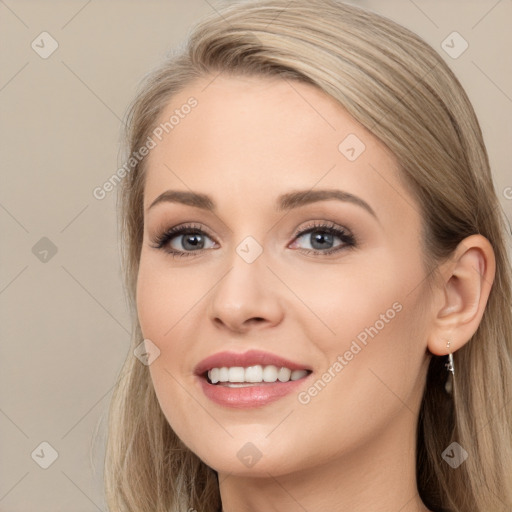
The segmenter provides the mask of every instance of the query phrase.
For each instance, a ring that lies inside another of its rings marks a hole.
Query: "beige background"
[[[121,120],[140,78],[163,58],[166,52],[183,38],[194,21],[222,4],[214,0],[160,1],[46,1],[0,0],[0,97],[2,185],[0,189],[0,220],[2,232],[0,281],[1,334],[0,421],[1,456],[0,481],[0,512],[89,512],[105,510],[102,488],[102,463],[106,413],[114,381],[129,346],[129,322],[120,276],[113,193],[100,202],[91,193],[117,170]],[[512,1],[354,0],[407,26],[432,44],[450,64],[470,95],[479,116],[490,155],[497,190],[508,219],[512,218],[511,128],[512,98],[511,33]],[[469,48],[455,60],[441,50],[441,42],[455,30],[469,42]],[[44,60],[30,46],[42,31],[48,31],[60,46],[51,56]],[[50,460],[50,449],[41,442],[49,442],[59,457],[45,470],[36,461]],[[48,248],[44,236],[57,248],[56,254],[40,252]],[[93,444],[95,428],[100,434]]]

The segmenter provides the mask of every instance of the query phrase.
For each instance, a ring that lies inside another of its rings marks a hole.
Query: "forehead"
[[[339,103],[319,89],[309,84],[276,78],[221,76],[204,77],[188,86],[171,99],[156,124],[165,128],[147,158],[147,171],[144,199],[145,208],[167,188],[202,192],[217,198],[220,208],[223,202],[237,203],[239,207],[247,207],[250,203],[260,207],[270,204],[279,194],[295,189],[329,188],[337,187],[367,198],[377,204],[389,202],[397,197],[398,168],[395,158],[383,144],[346,112]],[[195,104],[194,108],[184,108],[188,104]]]

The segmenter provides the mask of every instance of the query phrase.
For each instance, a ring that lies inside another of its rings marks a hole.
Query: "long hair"
[[[456,376],[451,396],[444,391],[446,371],[443,357],[431,356],[417,427],[417,483],[420,497],[434,511],[493,512],[512,509],[512,344],[511,271],[505,243],[506,224],[492,181],[488,158],[477,118],[463,87],[440,56],[416,34],[379,15],[332,0],[261,0],[234,3],[196,25],[183,45],[167,57],[166,61],[146,77],[126,117],[126,148],[130,163],[119,187],[120,215],[125,283],[133,320],[133,339],[111,401],[104,475],[107,504],[112,512],[219,512],[220,498],[217,473],[189,450],[171,429],[158,404],[147,367],[132,354],[142,337],[135,306],[135,291],[142,242],[145,159],[133,158],[154,130],[159,116],[172,97],[199,77],[227,74],[275,77],[312,84],[339,102],[350,114],[389,148],[400,165],[400,177],[421,208],[423,252],[429,282],[434,282],[437,265],[451,255],[461,240],[477,232],[489,240],[496,256],[496,277],[480,324],[470,341],[454,354]],[[455,440],[470,456],[455,470],[442,459],[442,452]]]

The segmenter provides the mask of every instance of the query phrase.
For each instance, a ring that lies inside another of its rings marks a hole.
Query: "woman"
[[[121,209],[127,288],[133,306],[134,342],[118,381],[111,407],[105,477],[108,505],[113,512],[307,510],[496,512],[512,508],[511,359],[512,332],[510,274],[499,207],[478,122],[462,86],[434,50],[411,32],[380,16],[331,0],[265,0],[234,4],[201,23],[189,37],[189,43],[149,76],[130,110],[128,121],[128,165],[122,185]]]

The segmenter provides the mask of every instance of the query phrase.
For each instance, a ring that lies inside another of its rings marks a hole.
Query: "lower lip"
[[[198,377],[200,381],[204,394],[212,401],[222,406],[237,408],[252,408],[266,405],[279,399],[293,392],[307,380],[312,374],[311,373],[306,376],[298,380],[285,382],[267,383],[260,385],[252,385],[244,387],[230,387],[221,385],[211,384],[203,377]]]

